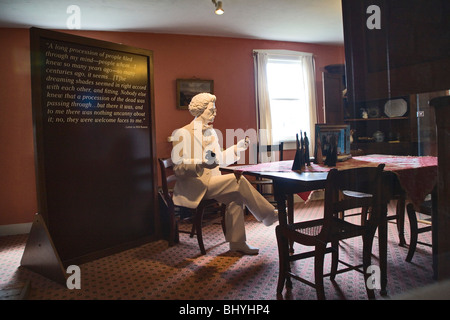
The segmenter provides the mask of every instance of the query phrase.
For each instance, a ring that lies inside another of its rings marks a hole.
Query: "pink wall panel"
[[[248,129],[256,127],[256,122],[253,75],[252,49],[284,49],[315,53],[316,61],[316,76],[319,122],[323,121],[322,71],[324,66],[344,62],[344,46],[319,45],[299,43],[229,38],[140,33],[78,31],[69,31],[74,34],[151,50],[154,54],[154,85],[157,153],[158,157],[170,156],[171,145],[166,141],[172,131],[190,122],[192,118],[188,111],[176,109],[176,78],[187,78],[212,79],[217,97],[218,114],[214,127],[225,133],[226,129]],[[33,129],[32,122],[29,34],[28,29],[0,29],[0,38],[2,45],[0,52],[0,114],[0,225],[31,222],[37,210],[34,165]]]

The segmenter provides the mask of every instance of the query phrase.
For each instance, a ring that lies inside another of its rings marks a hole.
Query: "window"
[[[296,135],[302,131],[307,133],[310,143],[310,152],[312,155],[314,143],[314,126],[317,121],[316,110],[316,96],[314,60],[313,54],[287,50],[254,50],[257,127],[260,144],[277,144],[282,141],[288,149],[295,148]]]
[[[295,141],[296,135],[300,133],[300,130],[307,133],[308,137],[310,136],[309,106],[306,99],[307,95],[306,84],[302,76],[303,70],[301,61],[297,60],[269,59],[267,66],[267,78],[270,104],[270,108],[272,127],[272,140],[275,145],[281,142]]]

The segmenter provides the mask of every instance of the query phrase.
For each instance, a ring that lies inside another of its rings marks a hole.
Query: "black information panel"
[[[117,44],[40,29],[31,28],[31,41],[33,114],[34,118],[39,212],[44,218],[53,241],[62,261],[71,261],[145,238],[155,237],[157,220],[157,184],[155,170],[155,134],[153,101],[152,52]]]

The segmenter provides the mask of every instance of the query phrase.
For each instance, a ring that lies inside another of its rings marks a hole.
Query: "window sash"
[[[256,112],[257,118],[256,118],[258,133],[258,141],[264,144],[273,143],[272,134],[272,128],[270,100],[267,81],[267,65],[269,60],[273,63],[298,63],[300,60],[304,72],[302,76],[304,80],[304,88],[306,96],[301,98],[307,106],[310,114],[308,123],[310,128],[310,153],[314,144],[314,134],[313,136],[314,125],[317,121],[317,95],[315,81],[315,69],[314,54],[288,50],[282,50],[254,49],[255,87]],[[295,142],[290,142],[284,141],[285,149],[295,149]],[[297,130],[304,130],[299,123]],[[272,104],[278,101],[280,102],[283,100],[272,100]]]
[[[302,75],[303,69],[299,60],[288,60],[277,58],[268,60],[267,71],[268,87],[271,107],[272,137],[274,145],[280,142],[295,142],[296,134],[303,130],[310,134],[309,117],[309,109],[307,104],[305,104],[305,97],[306,93]]]

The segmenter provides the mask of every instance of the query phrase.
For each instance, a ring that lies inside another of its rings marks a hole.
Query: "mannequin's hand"
[[[236,150],[237,152],[241,152],[247,150],[249,146],[249,139],[247,136],[246,138],[239,141],[236,145]]]

